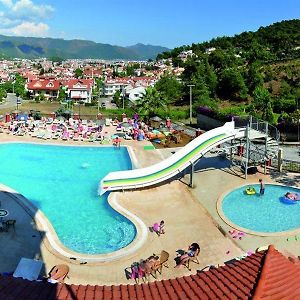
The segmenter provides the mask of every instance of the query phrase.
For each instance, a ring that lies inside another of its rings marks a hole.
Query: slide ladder
[[[222,126],[206,132],[193,140],[170,157],[158,163],[148,167],[137,169],[123,171],[111,172],[108,174],[101,180],[98,191],[100,195],[104,194],[107,191],[112,191],[130,189],[136,189],[151,186],[165,181],[175,176],[196,162],[207,152],[218,145],[223,143],[232,139],[245,137],[246,128],[235,129],[234,121],[226,123]]]

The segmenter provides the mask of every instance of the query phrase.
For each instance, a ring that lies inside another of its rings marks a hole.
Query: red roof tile
[[[30,90],[54,90],[58,91],[60,87],[60,82],[57,80],[43,79],[39,79],[37,80],[33,80],[27,83],[27,89]]]
[[[104,299],[105,300],[117,300],[134,299],[141,300],[162,299],[171,300],[190,299],[194,300],[215,299],[258,299],[298,299],[300,294],[300,282],[299,284],[300,268],[298,262],[291,261],[276,250],[271,245],[267,251],[256,253],[242,260],[236,260],[225,263],[225,266],[211,268],[207,272],[199,271],[194,275],[173,279],[133,285],[106,286],[74,285],[59,284],[55,285],[45,282],[30,281],[8,277],[0,278],[0,300],[16,300],[22,299],[31,300],[35,299],[42,300],[67,300],[71,299],[84,300]]]
[[[271,245],[268,250],[268,254],[266,256],[263,269],[262,270],[259,282],[255,291],[253,299],[300,299],[300,286],[299,282],[300,274],[300,269],[299,265],[294,263],[288,259],[280,253]]]

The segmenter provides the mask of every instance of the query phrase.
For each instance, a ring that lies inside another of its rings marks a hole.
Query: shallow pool
[[[300,200],[295,204],[288,204],[281,202],[281,198],[288,192],[300,193],[300,189],[293,188],[286,186],[266,184],[265,195],[261,196],[257,195],[246,195],[244,192],[247,186],[242,187],[232,191],[224,197],[221,205],[224,215],[233,223],[243,228],[258,232],[275,233],[300,228]],[[259,191],[259,185],[251,185],[255,187],[256,191]]]
[[[0,156],[1,164],[0,181],[6,185],[14,189],[22,194],[44,213],[52,224],[61,242],[67,247],[77,252],[91,254],[102,254],[112,252],[127,246],[135,238],[136,232],[135,226],[127,219],[112,209],[107,202],[107,194],[101,197],[97,195],[99,181],[110,171],[127,170],[132,168],[127,148],[123,147],[119,149],[108,147],[83,147],[24,144],[0,144]]]

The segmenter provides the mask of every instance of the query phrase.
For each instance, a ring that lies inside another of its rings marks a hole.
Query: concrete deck
[[[154,188],[131,192],[117,193],[119,203],[140,218],[148,227],[161,219],[165,220],[166,233],[159,237],[155,234],[149,232],[148,238],[144,246],[131,255],[112,262],[80,264],[80,262],[68,259],[64,259],[57,256],[43,237],[43,233],[37,232],[33,221],[23,207],[15,203],[14,199],[5,193],[0,193],[2,207],[8,209],[11,216],[17,219],[16,232],[0,233],[0,242],[2,246],[0,250],[0,272],[13,271],[16,267],[21,257],[35,258],[40,257],[44,263],[44,275],[56,264],[67,263],[70,267],[70,278],[66,280],[67,283],[84,284],[116,284],[133,282],[126,278],[124,269],[130,266],[132,262],[147,258],[154,253],[159,254],[162,249],[170,253],[169,268],[163,269],[163,274],[158,276],[158,279],[172,278],[190,274],[210,264],[220,264],[249,250],[253,250],[262,245],[273,243],[280,249],[287,249],[295,254],[299,252],[299,242],[288,242],[283,238],[267,238],[247,236],[240,241],[233,240],[227,233],[230,227],[221,220],[216,211],[216,202],[220,194],[241,184],[246,184],[245,180],[235,174],[228,168],[227,161],[217,158],[203,158],[198,165],[199,169],[195,175],[195,188],[190,190],[184,182],[184,180],[188,181],[188,175],[182,182],[177,181]],[[170,155],[173,149],[153,150],[144,151],[143,146],[149,145],[149,142],[123,141],[132,147],[138,162],[138,167],[143,167],[157,162]],[[192,272],[188,271],[186,268],[174,269],[176,250],[186,248],[191,242],[198,242],[201,247],[201,253],[199,257],[200,265],[192,264]],[[0,135],[0,142],[11,141],[41,141],[27,137],[18,137],[7,135]],[[248,182],[257,182],[262,175],[249,176]],[[67,142],[71,144],[95,145],[95,143],[79,142]],[[269,175],[264,177],[266,181],[281,180]],[[62,141],[52,141],[56,143],[67,144]],[[221,226],[223,230],[219,230],[217,224]],[[293,178],[286,174],[287,178]]]

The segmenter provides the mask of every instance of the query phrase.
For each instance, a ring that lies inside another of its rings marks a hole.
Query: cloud
[[[46,19],[51,17],[55,9],[51,5],[43,4],[36,4],[31,0],[0,0],[0,4],[4,5],[4,11],[0,11],[0,33],[4,34],[15,35],[38,36],[46,36],[49,31],[49,26],[43,21]]]
[[[6,6],[8,7],[12,7],[13,5],[13,4],[12,0],[0,0],[0,4],[1,3]]]
[[[49,27],[47,24],[40,22],[41,23],[27,22],[22,22],[22,23],[14,27],[8,28],[0,28],[0,33],[6,35],[26,36],[39,37],[43,37],[47,36],[49,31]]]
[[[38,5],[34,4],[31,0],[18,0],[14,5],[9,8],[11,8],[10,12],[14,15],[18,17],[24,17],[34,19],[45,19],[50,17],[54,11],[53,7],[49,5]],[[6,1],[8,0],[3,0]]]

